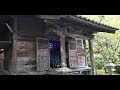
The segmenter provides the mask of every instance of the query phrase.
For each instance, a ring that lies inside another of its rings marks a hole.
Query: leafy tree
[[[98,62],[101,63],[103,62],[99,60],[101,59],[99,58],[96,58],[97,57],[99,56],[96,55],[101,55],[100,57],[101,57],[103,61],[104,59],[104,64],[106,64],[108,62],[119,63],[120,61],[120,30],[117,30],[115,34],[105,33],[100,32],[100,33],[95,34],[95,36],[93,40],[93,45],[95,46],[93,46],[95,57],[95,61],[96,63],[97,61],[96,65],[97,67],[101,64],[98,64]],[[119,28],[120,28],[120,15],[81,15],[88,18],[92,20],[94,20],[98,22],[112,26]],[[88,61],[90,61],[89,58],[89,54],[87,55]],[[87,53],[89,53],[89,50],[87,50]],[[88,46],[87,47],[88,49]]]

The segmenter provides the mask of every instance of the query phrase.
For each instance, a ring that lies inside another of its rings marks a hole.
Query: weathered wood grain
[[[35,52],[35,42],[28,41],[24,41],[18,40],[17,44],[16,53],[17,58],[16,65],[16,71],[19,72],[24,72],[35,71],[36,67],[36,63]]]
[[[36,55],[36,59],[37,63],[36,61],[37,65],[37,71],[41,71],[48,70],[50,67],[50,54],[48,46],[48,40],[46,39],[36,38],[36,52],[37,50]]]

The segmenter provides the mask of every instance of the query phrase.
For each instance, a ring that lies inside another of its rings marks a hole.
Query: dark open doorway
[[[60,45],[60,41],[50,40],[49,42],[50,56],[50,67],[53,68],[60,68],[61,66],[61,58]],[[66,62],[68,68],[69,66],[69,57],[68,46],[68,42],[65,42],[66,50]]]
[[[61,63],[61,59],[60,48],[60,41],[50,40],[49,42],[50,56],[50,67],[53,68],[59,68]]]

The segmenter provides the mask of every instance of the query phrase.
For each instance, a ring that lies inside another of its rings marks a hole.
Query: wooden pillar
[[[66,63],[66,54],[65,41],[65,36],[63,32],[61,32],[60,39],[60,45],[61,57],[61,67],[66,67],[67,66]]]
[[[13,37],[13,43],[12,54],[11,67],[11,74],[16,74],[16,59],[17,59],[16,55],[16,51],[17,37],[17,17],[18,16],[14,17],[14,21],[13,28],[14,32]]]
[[[92,40],[90,39],[88,39],[89,47],[90,55],[90,59],[91,65],[92,75],[95,75],[95,65],[94,58],[93,47]]]

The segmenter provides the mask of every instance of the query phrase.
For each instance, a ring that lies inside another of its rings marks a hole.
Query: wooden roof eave
[[[67,20],[69,18],[69,20],[76,21],[79,24],[79,23],[82,23],[83,25],[90,26],[97,29],[96,29],[99,32],[115,33],[116,31],[119,30],[119,29],[116,28],[108,27],[106,25],[100,25],[100,24],[93,23],[79,18],[72,15],[69,15],[69,17],[66,17]],[[98,29],[98,28],[100,28]],[[102,29],[100,30],[100,29]],[[64,18],[65,18],[65,17]],[[101,31],[102,30],[102,31]]]
[[[61,15],[35,15],[35,17],[45,19],[55,19],[59,20],[61,17]]]
[[[96,33],[101,32],[109,33],[116,34],[114,33],[118,30],[108,29],[110,30],[106,29],[98,28],[100,29],[96,29],[94,32],[94,33],[98,32]]]
[[[41,18],[45,20],[62,20],[62,18],[67,19],[65,20],[70,21],[73,23],[77,22],[76,23],[78,24],[74,24],[80,26],[79,24],[83,23],[81,24],[87,27],[85,28],[92,28],[90,29],[94,31],[91,31],[96,33],[97,32],[104,32],[111,33],[115,33],[118,29],[110,27],[105,26],[107,25],[102,25],[87,21],[82,19],[78,17],[76,17],[72,15],[36,15],[37,18]],[[73,20],[74,22],[72,22]]]

